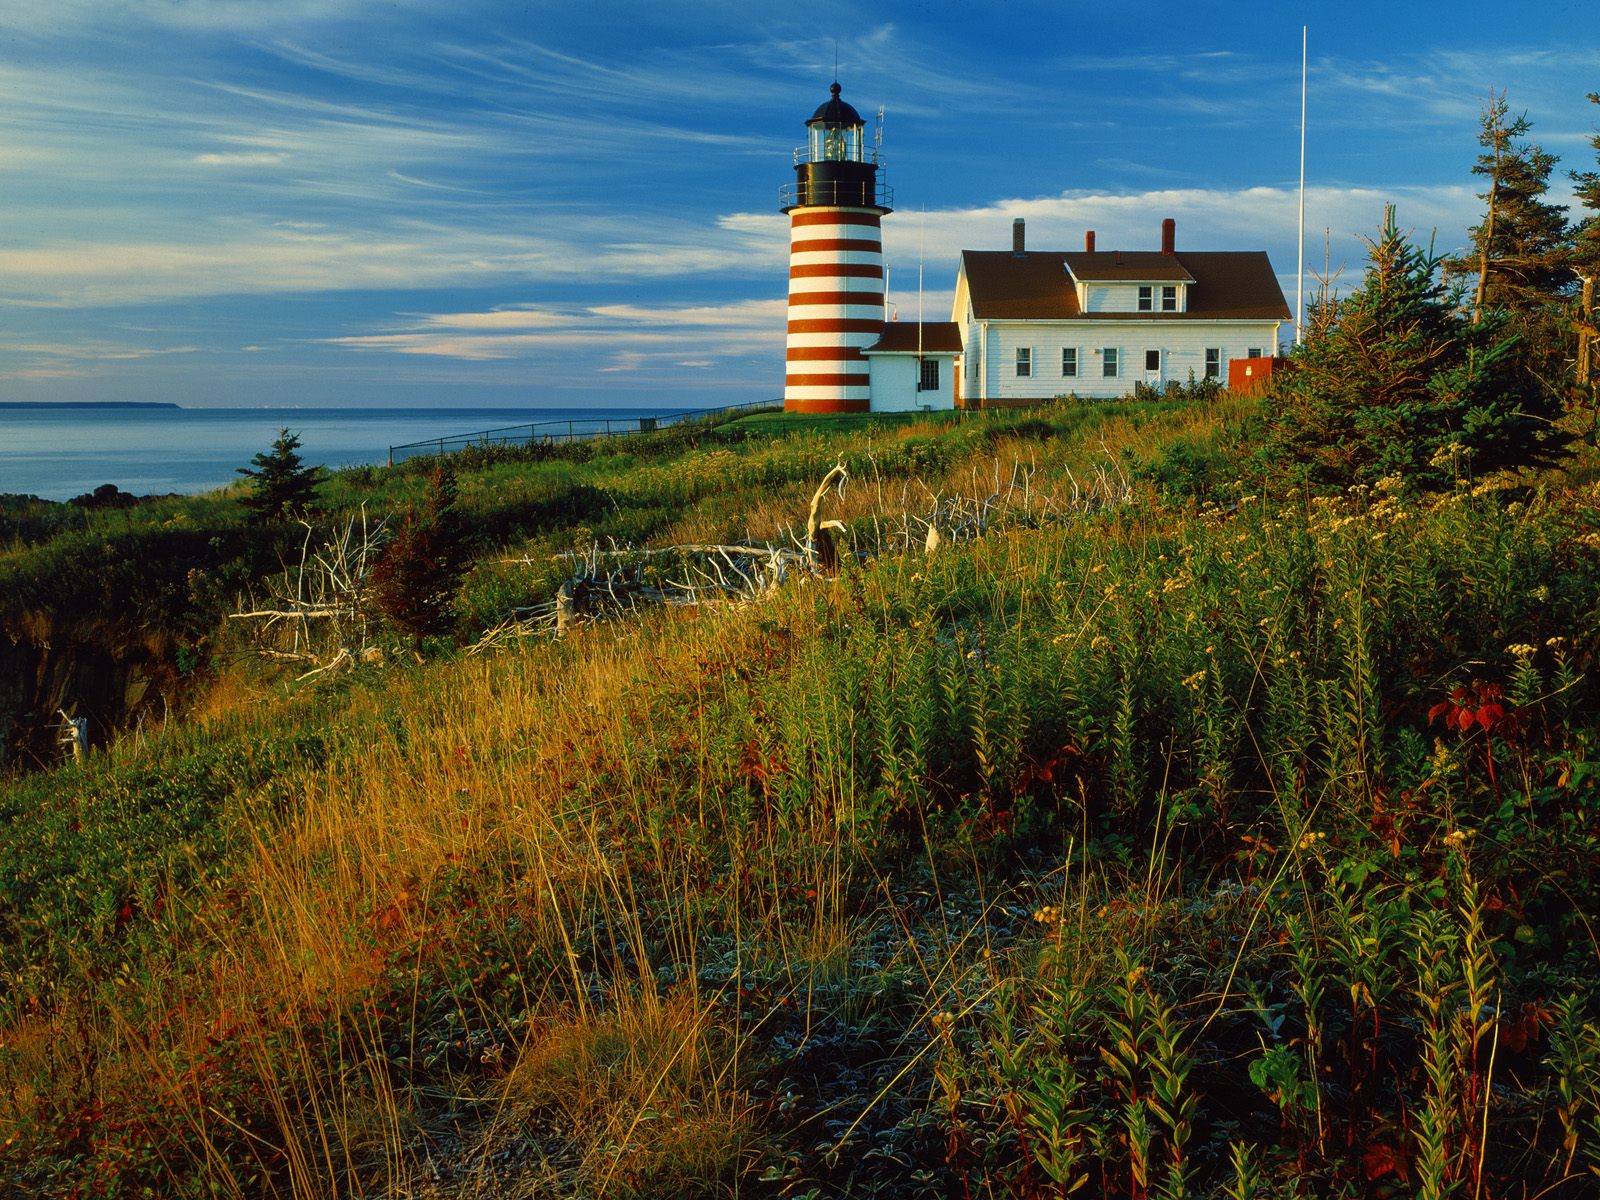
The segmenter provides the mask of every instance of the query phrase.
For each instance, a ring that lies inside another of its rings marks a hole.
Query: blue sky
[[[1320,270],[1326,227],[1333,265],[1351,282],[1385,202],[1443,251],[1460,245],[1479,208],[1471,166],[1482,97],[1502,87],[1564,169],[1595,166],[1587,141],[1600,121],[1600,40],[1589,3],[1483,4],[1381,4],[979,3],[589,3],[387,0],[0,0],[0,400],[169,400],[188,405],[705,405],[773,397],[782,390],[786,231],[776,192],[792,175],[790,152],[837,69],[845,97],[866,114],[885,108],[884,153],[898,208],[884,223],[892,302],[914,320],[920,257],[925,318],[945,318],[959,249],[1006,247],[1018,215],[1034,248],[1075,248],[1093,227],[1101,248],[1155,248],[1162,217],[1177,218],[1179,249],[1267,249],[1293,301],[1300,24],[1311,26],[1308,258]]]

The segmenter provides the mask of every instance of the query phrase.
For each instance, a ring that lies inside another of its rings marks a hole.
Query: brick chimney
[[[1095,253],[1096,234],[1093,229],[1085,231],[1085,253]]]
[[[1016,218],[1013,223],[1013,254],[1019,257],[1025,255],[1025,222],[1023,218]]]
[[[1167,218],[1162,221],[1161,232],[1161,251],[1163,255],[1170,256],[1175,253],[1175,219]]]

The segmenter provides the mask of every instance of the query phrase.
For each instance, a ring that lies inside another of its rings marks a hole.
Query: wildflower
[[[1469,838],[1475,835],[1475,830],[1467,828],[1453,830],[1446,834],[1443,841],[1446,846],[1452,849],[1461,849]]]
[[[955,1022],[954,1014],[948,1011],[944,1011],[930,1015],[929,1024],[937,1034],[946,1034],[952,1028]]]
[[[1206,680],[1208,672],[1204,669],[1194,673],[1182,680],[1182,686],[1198,692]]]
[[[1554,636],[1546,640],[1546,646],[1553,649],[1559,649],[1564,643],[1566,639],[1559,636]]]
[[[1536,646],[1524,643],[1513,643],[1505,647],[1507,653],[1519,661],[1525,661],[1532,658],[1536,652]]]
[[[1297,850],[1306,851],[1315,848],[1317,844],[1325,840],[1325,833],[1318,831],[1314,832],[1308,831],[1302,835],[1297,844]]]
[[[1061,915],[1060,909],[1052,905],[1046,905],[1035,911],[1032,915],[1034,921],[1046,925],[1059,922]]]
[[[1102,635],[1096,635],[1091,642],[1091,650],[1098,652],[1109,650],[1112,645],[1111,640]]]

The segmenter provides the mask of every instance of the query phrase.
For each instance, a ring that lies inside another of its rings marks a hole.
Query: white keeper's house
[[[796,181],[782,190],[783,210],[792,218],[785,409],[805,413],[1028,406],[1070,394],[1090,398],[1121,397],[1140,385],[1213,378],[1235,386],[1257,382],[1271,373],[1280,323],[1291,318],[1286,301],[1265,252],[1177,251],[1175,221],[1163,220],[1157,250],[1096,250],[1094,231],[1087,232],[1083,251],[1028,250],[1023,220],[1014,221],[1010,250],[962,251],[950,322],[885,322],[880,219],[891,212],[892,195],[877,175],[883,163],[863,137],[863,120],[833,84],[830,97],[807,122],[808,144],[795,152]]]

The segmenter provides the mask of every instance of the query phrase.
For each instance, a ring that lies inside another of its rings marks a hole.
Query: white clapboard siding
[[[1251,348],[1276,353],[1278,323],[1274,321],[1168,321],[988,322],[985,342],[982,322],[965,323],[967,373],[964,393],[969,403],[985,398],[1002,401],[1045,400],[1070,393],[1081,397],[1112,398],[1127,395],[1139,381],[1154,384],[1204,378],[1206,348],[1220,349],[1220,376],[1225,384],[1229,360],[1245,357]],[[1069,346],[1078,349],[1077,378],[1062,377],[1062,348]],[[1016,351],[1020,346],[1032,350],[1032,374],[1026,378],[1016,375]],[[1103,376],[1104,349],[1118,350],[1118,373],[1113,379]],[[1151,373],[1144,369],[1145,351],[1153,349],[1161,352],[1161,369]]]

